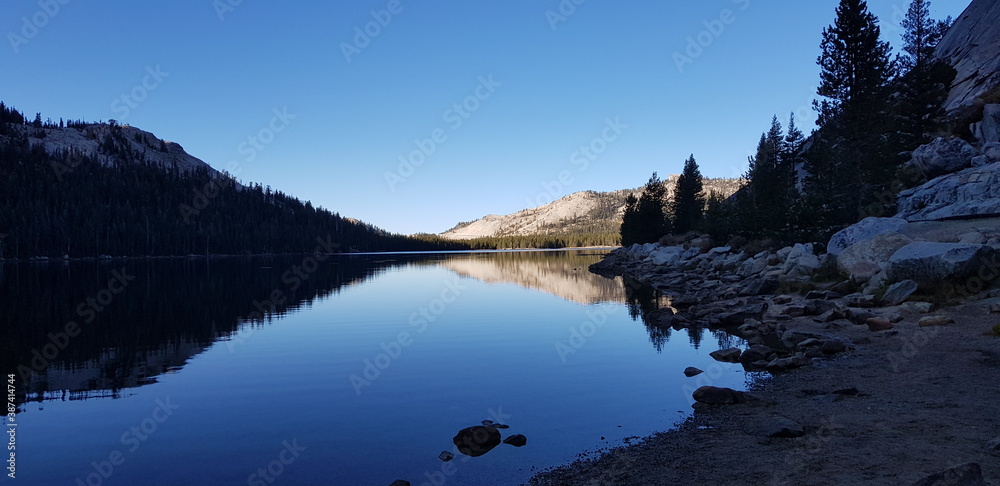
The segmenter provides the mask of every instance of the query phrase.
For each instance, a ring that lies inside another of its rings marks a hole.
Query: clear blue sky
[[[662,175],[679,172],[685,158],[694,153],[706,177],[735,177],[745,171],[746,159],[774,113],[784,122],[793,110],[807,133],[815,120],[809,107],[818,79],[816,60],[822,27],[832,23],[837,0],[781,1],[745,0],[654,1],[567,0],[411,1],[323,1],[199,0],[149,1],[13,0],[0,3],[0,30],[7,40],[0,48],[0,99],[31,115],[123,121],[183,145],[187,151],[221,170],[235,160],[241,180],[260,182],[332,210],[401,233],[442,231],[461,221],[517,211],[580,190],[612,190],[642,185],[654,169]],[[869,1],[882,23],[884,38],[899,45],[898,21],[909,3],[905,0]],[[399,159],[418,149],[415,140],[438,138],[421,165],[399,172]],[[959,16],[969,0],[934,0],[934,17]],[[576,151],[591,143],[602,152],[588,158]],[[686,53],[690,36],[708,46]],[[383,26],[370,13],[393,8],[398,13],[379,16]],[[676,54],[696,54],[679,69]],[[42,8],[46,1],[60,5],[52,16]],[[371,39],[357,38],[357,28],[377,34]],[[287,112],[295,118],[275,121],[275,110]],[[356,45],[345,57],[344,45]]]

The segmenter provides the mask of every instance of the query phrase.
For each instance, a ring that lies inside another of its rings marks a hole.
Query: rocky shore
[[[747,370],[772,372],[745,393],[711,386],[711,376],[691,375],[696,412],[681,428],[649,438],[644,442],[538,475],[529,482],[533,485],[664,484],[983,484],[982,477],[1000,480],[1000,423],[997,419],[1000,390],[994,379],[1000,368],[1000,339],[992,335],[994,323],[1000,321],[1000,290],[988,288],[994,280],[986,270],[997,270],[995,246],[926,240],[929,236],[949,234],[954,241],[973,238],[956,230],[976,226],[967,222],[912,226],[906,220],[869,219],[834,236],[824,252],[817,243],[754,253],[727,247],[710,247],[708,239],[696,238],[677,246],[639,245],[615,251],[591,270],[606,275],[626,274],[670,297],[671,305],[646,317],[659,326],[723,328],[748,340],[749,349],[722,350],[712,354],[719,361],[741,362]],[[967,482],[916,482],[952,469]],[[874,241],[893,240],[898,247],[887,259],[882,244]],[[981,236],[993,244],[997,235],[989,231]],[[894,259],[901,249],[916,244]]]

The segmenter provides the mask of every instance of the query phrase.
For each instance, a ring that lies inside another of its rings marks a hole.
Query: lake
[[[397,478],[417,484],[509,485],[522,483],[539,470],[575,460],[579,453],[616,446],[674,425],[691,414],[691,390],[703,384],[744,388],[751,377],[738,365],[714,362],[709,352],[745,342],[718,331],[661,329],[644,323],[646,313],[669,304],[669,299],[635,283],[601,277],[586,270],[608,250],[214,258],[7,264],[0,266],[0,334],[4,371],[29,378],[27,385],[18,378],[17,477],[25,485],[175,485],[189,484],[388,485]],[[521,448],[504,443],[475,458],[461,453],[452,441],[459,430],[487,420],[508,425],[501,435],[524,434],[528,443]],[[691,365],[708,372],[688,379],[681,371]],[[449,463],[437,459],[442,450],[456,454]]]

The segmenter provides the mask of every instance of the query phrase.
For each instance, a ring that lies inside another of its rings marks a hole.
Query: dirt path
[[[1000,485],[1000,451],[994,451],[989,442],[1000,437],[1000,338],[984,335],[1000,318],[989,311],[1000,299],[992,299],[939,310],[931,314],[954,317],[956,324],[940,327],[918,327],[917,322],[924,314],[906,311],[892,330],[875,332],[845,321],[830,323],[828,331],[853,339],[856,349],[820,364],[777,375],[756,385],[750,392],[757,400],[738,405],[696,406],[695,414],[679,429],[653,436],[643,443],[615,450],[593,461],[580,462],[535,476],[530,485],[716,485],[731,484],[772,485],[911,485],[922,478],[965,463],[979,463],[987,484]],[[767,437],[777,419],[788,418],[802,425],[806,434],[796,438]],[[816,325],[808,318],[798,318],[789,322],[789,328]]]

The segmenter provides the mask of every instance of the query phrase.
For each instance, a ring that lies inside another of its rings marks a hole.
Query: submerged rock
[[[448,462],[454,459],[454,455],[452,452],[448,451],[442,451],[439,455],[438,457],[441,461]]]
[[[472,457],[478,457],[488,452],[501,443],[501,436],[499,431],[495,427],[478,426],[474,426],[463,429],[453,438],[453,442],[458,448],[459,452]]]
[[[704,371],[694,367],[687,367],[683,372],[686,377],[692,377],[700,374]]]
[[[515,446],[516,447],[521,447],[526,445],[527,441],[526,437],[521,434],[515,434],[510,436],[503,440],[503,443]]]
[[[735,363],[740,361],[740,355],[742,354],[742,350],[738,348],[730,348],[726,349],[710,352],[710,356],[716,360],[722,362]]]
[[[746,398],[745,393],[728,388],[708,386],[702,386],[693,392],[693,397],[696,402],[708,404],[737,404],[746,402]]]

